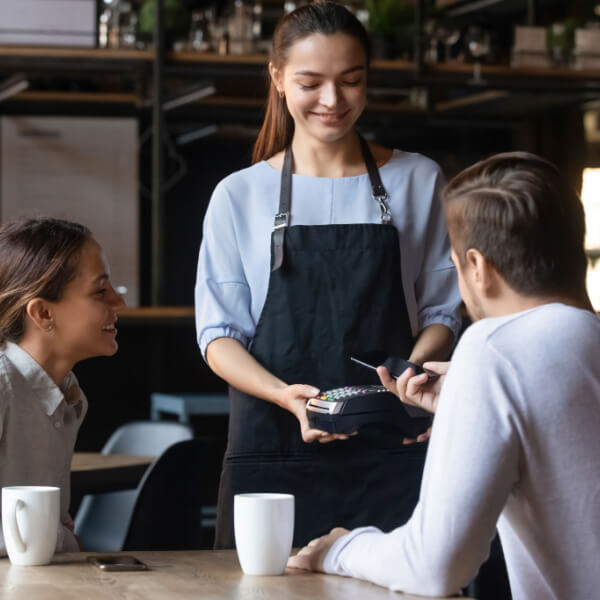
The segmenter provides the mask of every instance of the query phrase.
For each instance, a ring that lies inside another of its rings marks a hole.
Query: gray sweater
[[[70,499],[70,468],[76,437],[87,410],[87,401],[73,373],[69,373],[59,388],[38,363],[17,345],[8,342],[0,352],[0,486],[29,485],[44,485],[61,487],[61,523],[70,524],[72,520],[68,512]],[[71,530],[62,524],[58,533],[56,551],[78,551],[79,547]],[[0,556],[7,555],[0,527]]]

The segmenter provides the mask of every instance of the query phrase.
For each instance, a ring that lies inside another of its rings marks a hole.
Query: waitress
[[[346,8],[329,1],[302,6],[281,19],[275,31],[269,68],[271,81],[265,120],[254,149],[253,166],[230,175],[217,185],[205,217],[195,293],[197,331],[200,348],[211,369],[230,384],[230,417],[228,443],[221,476],[217,516],[216,547],[233,547],[233,495],[241,492],[284,492],[296,495],[295,546],[302,545],[333,526],[355,527],[374,524],[386,531],[407,521],[417,501],[426,444],[403,445],[402,433],[387,426],[369,426],[353,436],[335,435],[309,428],[305,403],[324,389],[372,382],[370,372],[348,360],[351,355],[377,349],[418,362],[448,358],[459,326],[459,294],[438,194],[443,179],[438,166],[426,157],[365,143],[353,126],[365,108],[370,44],[363,26]]]

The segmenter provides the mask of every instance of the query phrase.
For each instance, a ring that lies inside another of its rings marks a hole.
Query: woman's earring
[[[54,328],[54,326],[55,325],[52,324],[48,325],[48,326],[46,330],[47,332],[51,332]]]
[[[282,99],[284,99],[285,95],[284,91],[282,90],[278,90],[279,97]]]

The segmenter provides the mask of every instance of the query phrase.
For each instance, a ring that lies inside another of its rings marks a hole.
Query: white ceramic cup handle
[[[12,511],[10,512],[7,525],[9,530],[8,533],[12,538],[15,545],[18,551],[22,553],[26,551],[26,546],[22,539],[20,534],[16,517],[16,511],[25,509],[25,504],[22,500],[18,499],[14,505]]]

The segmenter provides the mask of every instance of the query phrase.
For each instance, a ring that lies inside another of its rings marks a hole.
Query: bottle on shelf
[[[262,28],[263,6],[262,0],[255,0],[252,9],[252,21],[251,28],[252,38],[254,46],[257,46],[260,42],[262,38]]]
[[[101,48],[132,48],[136,47],[137,41],[137,29],[138,15],[132,4],[129,0],[102,0],[102,4],[99,11],[98,28],[98,46]]]
[[[218,44],[217,51],[219,55],[225,55],[229,54],[230,50],[230,39],[229,34],[227,30],[223,30],[219,39]]]
[[[211,36],[210,32],[214,18],[214,12],[211,7],[206,9],[196,9],[192,11],[190,29],[188,37],[187,49],[190,51],[201,52],[205,52],[211,50]]]
[[[229,51],[233,54],[246,54],[252,52],[252,18],[253,16],[252,7],[246,0],[234,0],[232,10],[228,19],[227,28],[229,35]]]
[[[137,40],[136,32],[138,19],[136,11],[133,8],[131,2],[122,0],[119,4],[119,25],[118,46],[121,48],[135,48]]]
[[[552,23],[548,32],[548,44],[552,61],[556,67],[566,67],[570,64],[574,43],[574,33],[575,27],[573,19],[565,19],[564,21]]]
[[[111,4],[105,0],[104,0],[99,12],[98,33],[98,47],[103,48],[109,47],[109,34],[112,15]]]

